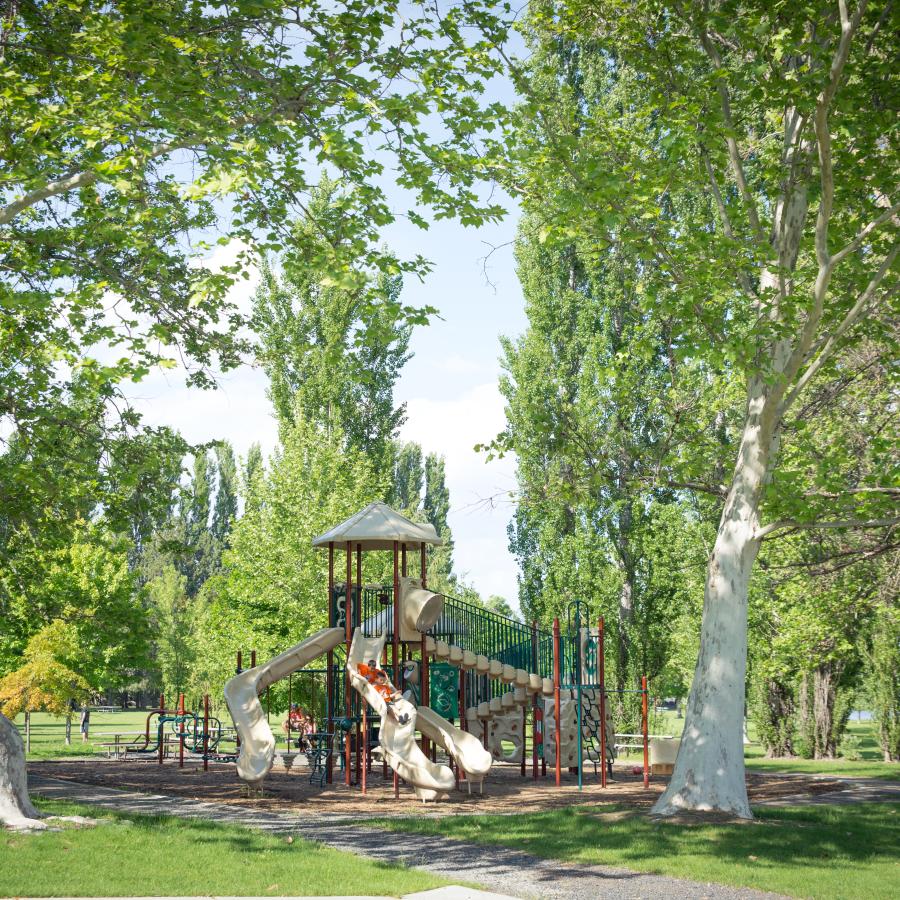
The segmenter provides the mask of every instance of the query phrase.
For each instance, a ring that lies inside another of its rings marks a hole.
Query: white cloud
[[[474,450],[475,444],[489,443],[505,426],[504,400],[495,383],[485,383],[470,389],[451,399],[440,401],[420,397],[407,400],[408,420],[401,433],[402,439],[420,443],[424,451],[442,454],[446,460],[446,476],[451,502],[449,521],[455,543],[454,558],[455,569],[466,577],[482,595],[499,594],[515,603],[517,596],[516,565],[508,550],[506,531],[513,509],[509,494],[515,488],[515,459],[510,456],[487,463],[484,454]]]
[[[435,359],[432,364],[435,369],[446,374],[456,376],[463,376],[476,375],[483,376],[490,373],[490,367],[486,366],[484,362],[457,354],[450,354]]]

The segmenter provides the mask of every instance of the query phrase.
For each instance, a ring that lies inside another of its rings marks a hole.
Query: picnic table
[[[94,732],[93,737],[112,737],[113,741],[90,742],[98,746],[106,748],[107,757],[117,759],[124,758],[127,754],[128,747],[137,743],[133,740],[122,740],[122,738],[144,738],[144,731],[129,731],[127,732]]]

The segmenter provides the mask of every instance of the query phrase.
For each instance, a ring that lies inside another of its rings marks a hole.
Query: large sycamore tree
[[[480,165],[473,143],[498,117],[480,114],[482,83],[496,68],[481,34],[496,35],[492,5],[480,0],[443,10],[424,0],[288,2],[281,0],[122,0],[17,0],[4,5],[0,26],[0,436],[0,562],[23,533],[35,544],[71,516],[61,503],[75,482],[101,507],[111,486],[137,483],[147,465],[140,452],[131,470],[111,485],[109,447],[141,438],[139,420],[122,401],[120,383],[143,378],[154,366],[183,364],[196,384],[211,385],[214,371],[239,364],[241,316],[228,300],[228,289],[246,270],[254,253],[280,250],[322,176],[338,179],[345,191],[339,213],[344,224],[341,243],[316,242],[307,258],[325,282],[352,288],[362,279],[428,270],[422,258],[400,262],[378,249],[379,229],[403,213],[425,228],[424,209],[475,224],[499,213],[473,187]],[[234,241],[243,249],[233,263],[217,269],[203,262],[217,245]],[[392,181],[406,190],[410,209],[392,207],[383,187]],[[16,755],[8,743],[0,764]]]
[[[532,51],[527,65],[509,61],[523,100],[513,141],[505,147],[497,170],[541,224],[544,242],[583,240],[599,255],[621,244],[637,250],[644,260],[636,269],[642,301],[666,326],[673,371],[672,404],[682,389],[676,374],[685,368],[742,386],[724,447],[734,448],[723,470],[714,454],[695,454],[688,443],[670,439],[653,462],[657,478],[685,483],[718,497],[722,512],[707,567],[700,648],[676,770],[653,811],[666,816],[688,808],[751,817],[745,786],[742,735],[746,675],[748,587],[761,542],[796,529],[891,527],[898,522],[896,433],[875,433],[868,419],[837,424],[826,463],[817,451],[816,412],[858,377],[853,348],[869,341],[887,358],[897,350],[896,277],[898,209],[895,51],[896,15],[891,3],[707,1],[681,4],[639,0],[533,2],[525,30]],[[839,429],[871,430],[872,465],[859,471]],[[571,66],[581,69],[579,93],[571,89]],[[835,391],[815,393],[827,381]]]

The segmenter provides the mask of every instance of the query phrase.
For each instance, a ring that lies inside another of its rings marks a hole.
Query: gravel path
[[[309,822],[295,813],[257,809],[170,796],[125,791],[32,775],[28,781],[32,792],[43,797],[75,801],[122,812],[173,815],[206,819],[278,833],[290,833],[362,856],[392,862],[399,861],[450,878],[476,882],[486,888],[521,898],[548,900],[633,900],[637,898],[666,898],[670,900],[747,900],[779,896],[720,885],[707,884],[601,866],[570,864],[554,860],[544,860],[519,851],[482,846],[435,836],[416,836],[415,843],[396,833],[360,828],[359,819],[343,822],[334,820]]]
[[[798,793],[794,795],[788,794],[778,798],[753,801],[752,806],[796,806],[830,804],[842,805],[863,802],[900,802],[900,782],[858,777],[822,776],[822,780],[837,781],[839,785],[836,789],[810,794],[807,787],[811,776],[797,774]],[[787,779],[793,776],[785,775],[781,777]]]

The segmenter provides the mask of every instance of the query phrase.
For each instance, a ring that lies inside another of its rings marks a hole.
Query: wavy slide
[[[259,785],[270,771],[274,760],[276,742],[263,710],[259,696],[269,686],[341,644],[345,636],[344,628],[324,628],[267,662],[245,671],[229,680],[224,687],[225,700],[241,742],[240,752],[237,763],[237,771],[240,778],[251,785]]]
[[[415,739],[417,717],[432,711],[416,707],[404,698],[388,706],[387,702],[358,671],[358,664],[380,659],[386,639],[386,633],[374,638],[366,638],[358,627],[354,634],[346,669],[352,686],[381,718],[380,743],[385,762],[402,778],[414,786],[418,798],[424,800],[446,799],[455,786],[455,777],[449,767],[433,763],[421,750]],[[404,725],[398,720],[407,716]],[[444,720],[432,713],[438,720]]]
[[[491,753],[484,747],[478,737],[453,725],[429,707],[419,706],[417,710],[417,725],[419,731],[444,749],[466,775],[470,794],[473,783],[482,788],[484,779],[490,770],[493,760]]]

